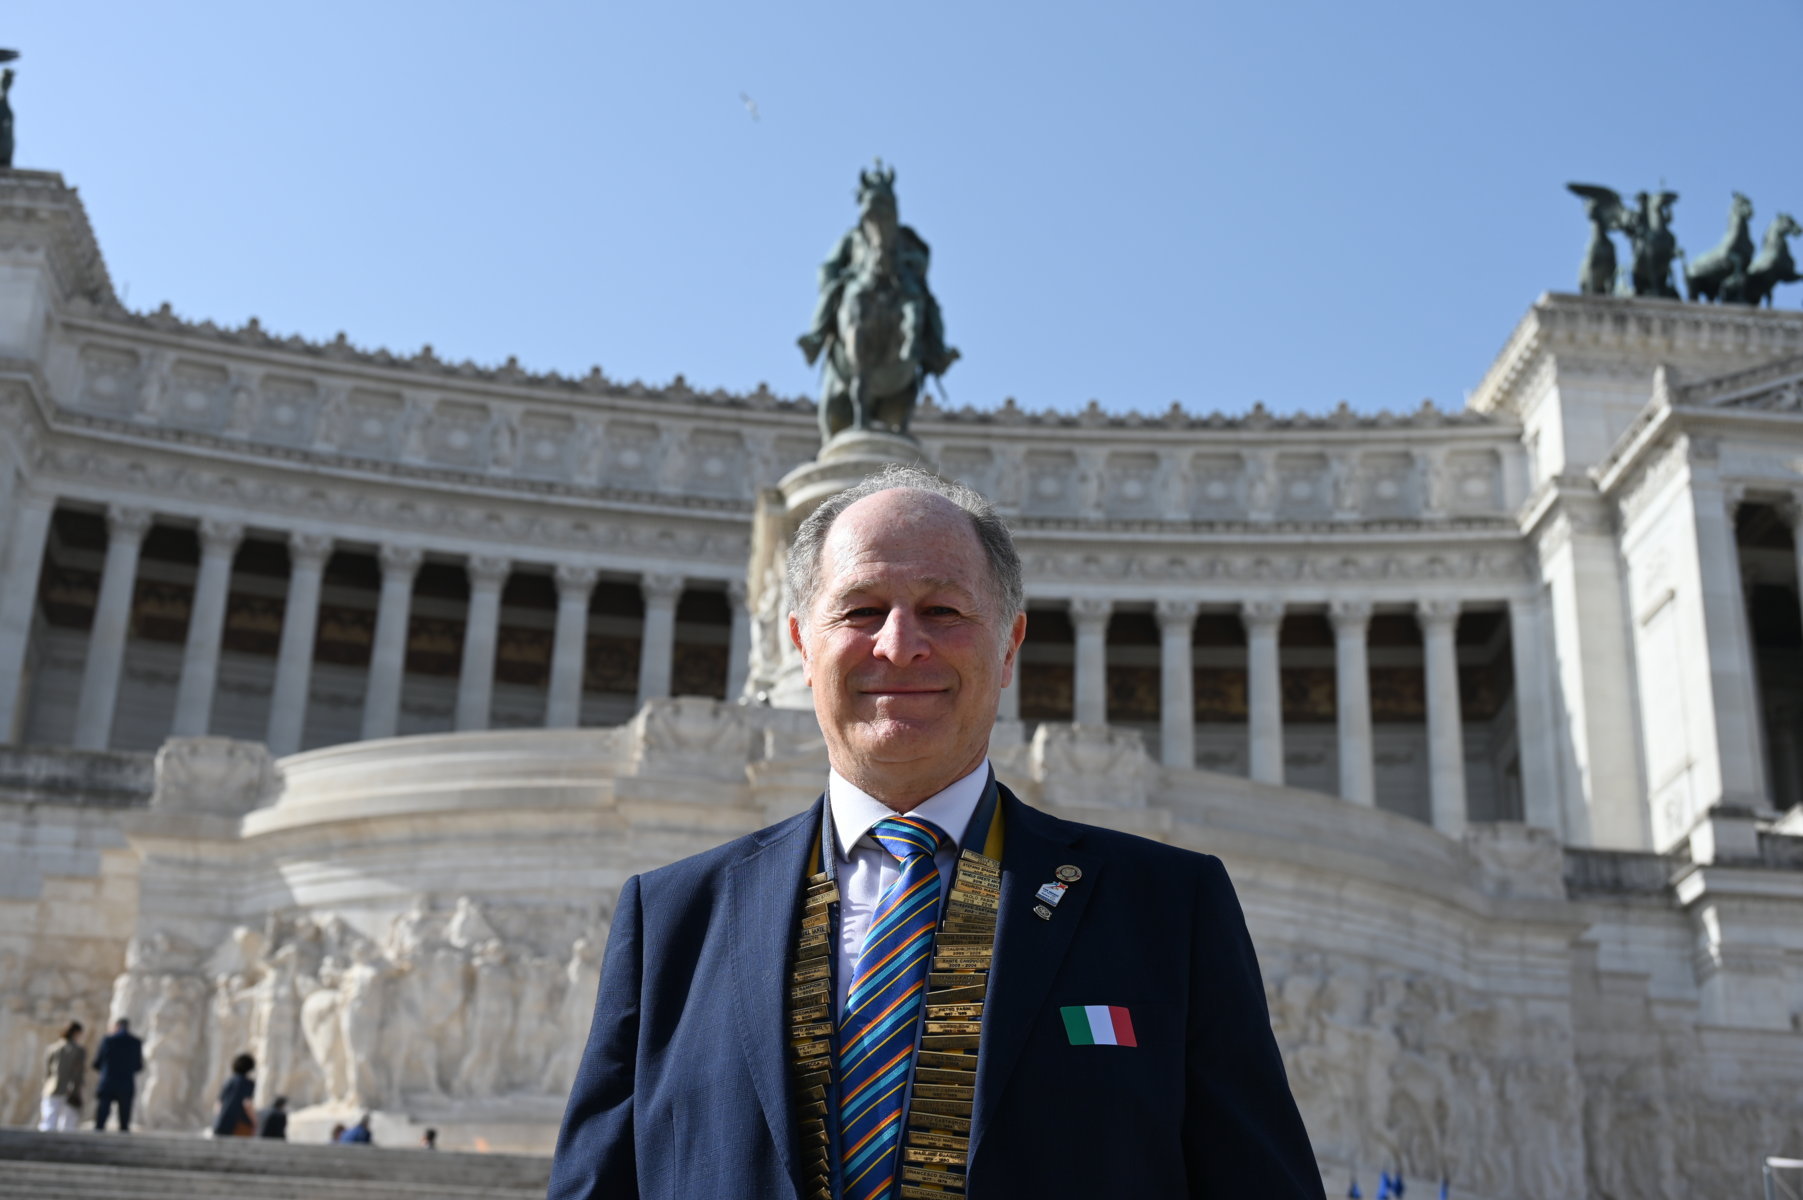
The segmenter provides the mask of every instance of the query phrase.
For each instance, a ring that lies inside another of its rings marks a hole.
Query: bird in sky
[[[759,111],[756,101],[745,92],[741,91],[739,95],[740,102],[744,105],[750,116],[753,121],[759,121]]]

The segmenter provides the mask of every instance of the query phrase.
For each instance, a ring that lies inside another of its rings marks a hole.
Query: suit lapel
[[[780,1159],[799,1193],[799,1179],[794,1154],[797,1133],[788,1094],[787,1039],[784,1035],[787,984],[793,933],[797,923],[802,879],[814,869],[805,861],[813,844],[812,832],[819,828],[823,797],[809,812],[773,828],[764,844],[731,866],[727,892],[730,951],[741,1046]]]
[[[1002,884],[993,967],[984,1012],[984,1030],[977,1074],[972,1132],[973,1159],[1082,918],[1100,870],[1100,860],[1072,845],[1078,840],[1075,828],[1029,808],[1004,787],[1001,792],[1004,839]],[[1082,879],[1069,887],[1048,921],[1034,914],[1036,890],[1055,879],[1054,870],[1063,864],[1080,868]]]

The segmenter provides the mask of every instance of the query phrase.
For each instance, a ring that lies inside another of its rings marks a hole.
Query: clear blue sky
[[[950,338],[966,354],[945,379],[954,403],[1161,410],[1175,399],[1195,410],[1393,408],[1460,403],[1537,293],[1573,287],[1586,229],[1566,180],[1679,190],[1676,233],[1693,255],[1720,239],[1731,190],[1752,196],[1756,237],[1776,210],[1803,213],[1803,2],[1607,3],[818,4],[93,3],[14,0],[0,20],[0,43],[23,51],[14,91],[19,166],[60,170],[84,194],[115,280],[139,309],[169,301],[183,315],[327,338],[342,328],[357,344],[580,372],[597,362],[615,378],[812,394],[814,379],[792,344],[812,307],[816,264],[852,220],[856,172],[878,154],[897,166],[902,215],[930,241]],[[1779,290],[1782,307],[1803,304],[1803,284]]]

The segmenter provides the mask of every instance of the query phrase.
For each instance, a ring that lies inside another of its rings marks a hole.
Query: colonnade
[[[1456,837],[1467,824],[1467,798],[1456,639],[1461,600],[1435,597],[1413,606],[1423,639],[1431,806],[1434,827]],[[1367,639],[1374,608],[1367,600],[1339,600],[1327,606],[1335,642],[1339,794],[1350,803],[1376,805],[1373,723]],[[1284,734],[1279,632],[1289,606],[1281,597],[1260,597],[1242,602],[1238,613],[1246,635],[1248,758],[1250,777],[1257,782],[1284,784]],[[1160,636],[1160,757],[1164,766],[1187,769],[1195,766],[1194,627],[1202,605],[1189,600],[1160,600],[1153,605]],[[1116,605],[1107,598],[1079,597],[1066,602],[1074,634],[1073,720],[1080,725],[1104,725],[1107,720],[1107,629]],[[1558,829],[1550,704],[1517,704],[1524,790],[1531,820]],[[1536,600],[1509,600],[1516,687],[1544,697],[1547,681]],[[1011,687],[1003,696],[1002,717],[1019,719],[1018,690]]]
[[[80,749],[107,748],[118,700],[140,551],[156,517],[147,509],[114,505],[106,511],[107,547],[85,659],[71,744]],[[338,544],[331,534],[297,529],[287,536],[290,569],[265,737],[273,755],[292,754],[301,748],[309,697],[325,567]],[[241,523],[206,518],[197,528],[201,550],[171,725],[173,736],[204,735],[211,727],[234,558],[246,533]],[[397,543],[378,546],[381,581],[361,726],[363,738],[391,737],[398,729],[415,576],[426,558],[426,547]],[[464,558],[470,588],[454,713],[459,732],[489,727],[503,588],[517,565],[508,557],[477,554]],[[0,590],[0,680],[20,680],[55,500],[27,495],[17,510]],[[603,569],[594,563],[560,562],[551,564],[558,597],[545,725],[572,728],[579,724],[590,599]],[[649,570],[638,579],[645,606],[636,702],[669,695],[673,675],[677,605],[689,581],[681,574]],[[750,632],[742,582],[728,582],[731,617],[727,695],[742,689]],[[0,738],[11,737],[22,698],[16,686],[0,688]]]

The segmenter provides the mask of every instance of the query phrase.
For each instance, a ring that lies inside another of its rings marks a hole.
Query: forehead
[[[846,581],[847,576],[861,576],[880,566],[928,566],[935,580],[962,582],[974,592],[985,582],[988,566],[969,514],[942,497],[928,493],[897,489],[874,494],[851,505],[834,522],[822,547],[821,571],[830,586]]]

